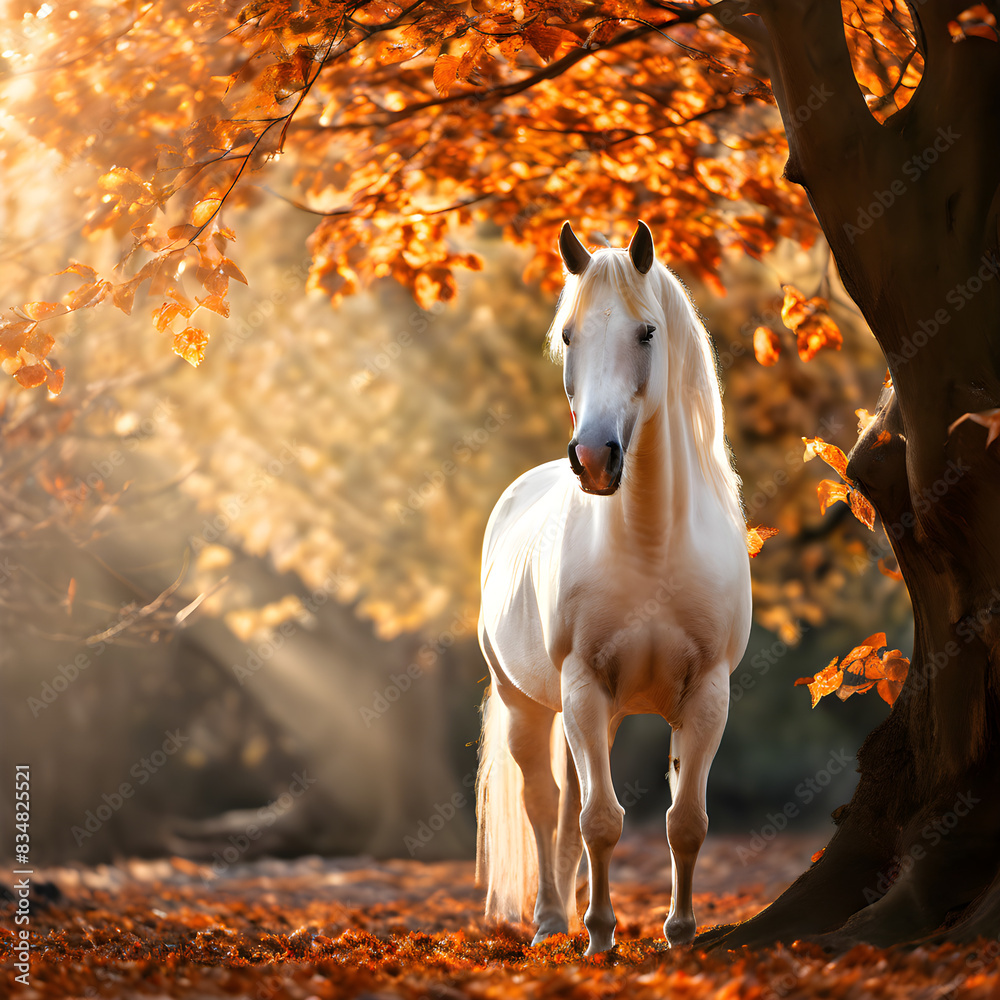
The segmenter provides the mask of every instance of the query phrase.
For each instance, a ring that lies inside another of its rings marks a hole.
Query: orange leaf
[[[14,377],[24,388],[33,388],[43,384],[46,380],[49,371],[44,365],[38,364],[31,365],[23,365],[14,373]]]
[[[134,278],[121,284],[114,286],[112,293],[113,304],[127,315],[131,314],[134,298],[138,283]]]
[[[839,688],[835,692],[839,700],[845,701],[853,695],[867,692],[877,685],[877,680],[870,681],[864,681],[858,684],[844,684]]]
[[[898,569],[894,570],[889,568],[883,557],[878,560],[878,567],[880,572],[884,575],[892,579],[899,581],[903,581],[903,575]]]
[[[509,62],[513,62],[523,46],[525,40],[519,35],[514,35],[503,39],[498,44],[498,48],[503,55]]]
[[[951,424],[948,429],[949,436],[959,424],[966,420],[970,420],[988,429],[986,447],[988,448],[1000,434],[1000,407],[975,413],[965,413]]]
[[[840,348],[842,344],[842,336],[836,323],[828,314],[828,303],[826,299],[819,297],[806,298],[803,293],[792,285],[783,285],[784,296],[781,313],[782,322],[790,329],[796,333],[798,353],[803,361],[810,361],[822,347]]]
[[[223,273],[229,277],[239,281],[248,286],[248,282],[242,271],[236,266],[234,262],[227,257],[223,256],[220,262],[219,267]]]
[[[162,332],[176,316],[182,315],[186,318],[190,317],[192,310],[181,303],[173,302],[165,302],[153,314],[155,326],[158,332]]]
[[[200,305],[217,313],[225,317],[230,316],[230,307],[227,299],[223,296],[215,294],[211,294],[204,297],[198,297],[197,300]]]
[[[798,326],[810,314],[805,295],[791,284],[787,284],[783,286],[784,297],[781,312],[782,322],[790,329],[794,331]]]
[[[544,25],[533,22],[523,33],[526,40],[544,61],[548,61],[554,56],[564,36],[560,30]]]
[[[40,302],[27,303],[23,308],[24,313],[33,319],[40,320],[64,314],[70,311],[65,304],[58,302]]]
[[[845,485],[825,478],[817,485],[817,493],[820,505],[820,510],[823,515],[834,502],[848,502],[849,488]]]
[[[111,286],[109,281],[99,281],[82,285],[68,295],[68,305],[71,310],[98,305],[105,296]]]
[[[40,359],[44,358],[48,355],[55,343],[54,338],[48,333],[42,330],[36,328],[24,337],[23,349],[29,353]]]
[[[799,325],[796,330],[797,348],[801,360],[805,362],[811,361],[822,348],[827,347],[839,350],[843,342],[842,335],[835,321],[826,314],[818,313]]]
[[[885,676],[888,680],[903,682],[908,674],[910,664],[909,658],[904,657],[900,650],[892,650],[886,652],[883,656],[883,671]]]
[[[877,691],[886,703],[892,706],[902,688],[902,682],[890,680],[886,678],[879,681],[877,685]]]
[[[846,472],[847,466],[846,456],[840,448],[826,442],[820,438],[809,438],[803,437],[802,439],[805,444],[804,462],[818,456],[846,480],[850,482]]]
[[[54,395],[58,395],[61,391],[64,384],[65,372],[64,368],[49,370],[46,380],[48,390]]]
[[[168,237],[173,240],[189,240],[195,236],[199,231],[198,226],[187,224],[181,224],[169,228],[167,232]]]
[[[871,414],[866,408],[861,408],[854,411],[858,419],[858,435],[862,437],[875,419],[875,415]]]
[[[760,551],[765,541],[779,532],[779,529],[762,525],[754,527],[748,525],[746,531],[746,542],[748,551],[751,558],[754,558]]]
[[[446,95],[455,81],[460,59],[450,54],[441,54],[435,62],[433,70],[433,84],[439,93]]]
[[[854,647],[847,655],[844,659],[842,665],[845,669],[856,660],[862,660],[871,655],[875,647],[866,640],[865,644]],[[882,645],[886,644],[883,641]]]
[[[800,678],[794,682],[794,686],[808,685],[812,699],[812,707],[814,708],[821,697],[837,689],[843,681],[843,671],[837,667],[838,658],[834,657],[827,666],[813,676]]]
[[[91,283],[95,282],[98,274],[94,268],[76,261],[73,261],[69,266],[59,272],[55,272],[56,275],[71,273],[79,275],[85,278],[86,282]]]
[[[849,492],[849,505],[855,517],[863,523],[870,529],[874,529],[875,512],[870,502],[856,489],[851,489]]]
[[[812,708],[815,708],[821,698],[837,690],[843,682],[843,670],[836,668],[837,657],[834,657],[830,664],[816,675],[813,680],[808,686],[812,701]]]
[[[773,330],[765,326],[756,327],[753,336],[753,346],[756,359],[762,366],[773,366],[780,358],[780,339]]]
[[[194,367],[198,367],[204,358],[205,350],[208,341],[208,337],[203,330],[193,327],[189,327],[173,337],[173,351]]]
[[[814,853],[811,857],[811,862],[814,863],[818,862],[821,859],[825,852],[825,846]]]
[[[221,200],[217,198],[208,198],[199,202],[195,207],[192,217],[194,224],[199,227],[204,226],[218,210],[221,204]]]

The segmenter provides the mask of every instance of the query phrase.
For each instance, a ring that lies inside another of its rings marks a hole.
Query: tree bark
[[[790,153],[785,175],[805,187],[846,285],[886,355],[893,384],[883,392],[875,421],[850,452],[848,473],[877,510],[897,558],[915,609],[915,640],[909,676],[888,718],[870,734],[858,755],[860,780],[851,802],[833,814],[838,828],[821,858],[766,910],[743,924],[713,929],[695,943],[705,947],[731,948],[812,937],[838,948],[862,941],[880,945],[934,938],[963,939],[1000,933],[1000,798],[995,793],[1000,757],[1000,443],[986,448],[986,431],[969,420],[948,432],[962,414],[1000,407],[1000,43],[975,37],[952,43],[947,26],[969,4],[934,0],[909,5],[925,60],[924,75],[910,104],[882,125],[870,114],[854,77],[838,0],[761,0],[756,15],[728,23],[722,13],[742,5],[716,4],[720,23],[747,42],[766,65],[785,124]]]

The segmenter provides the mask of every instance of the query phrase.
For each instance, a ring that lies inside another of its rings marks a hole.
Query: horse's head
[[[560,252],[568,273],[577,276],[576,301],[567,312],[563,330],[564,385],[573,417],[574,433],[568,447],[569,460],[584,492],[599,495],[613,495],[619,488],[629,445],[650,379],[657,324],[662,322],[660,309],[649,308],[653,298],[643,286],[654,261],[653,239],[648,227],[640,221],[626,252],[602,249],[592,256],[565,222],[560,235]],[[584,273],[596,268],[605,274]]]

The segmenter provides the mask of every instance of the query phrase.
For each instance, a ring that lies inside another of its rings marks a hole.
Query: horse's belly
[[[489,581],[484,589],[482,610],[483,624],[505,678],[531,699],[556,711],[561,710],[560,680],[557,671],[547,653],[542,623],[538,608],[536,589],[529,574],[525,573],[503,594],[491,594]]]

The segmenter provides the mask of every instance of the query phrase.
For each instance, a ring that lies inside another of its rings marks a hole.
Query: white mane
[[[546,337],[547,350],[552,359],[562,362],[565,348],[561,331],[597,303],[613,297],[621,301],[635,319],[650,322],[662,330],[659,371],[654,372],[648,393],[665,416],[667,402],[680,401],[691,418],[699,464],[706,479],[722,505],[742,529],[744,525],[738,475],[732,465],[725,439],[720,383],[710,338],[683,286],[673,273],[656,259],[647,275],[642,275],[633,264],[626,248],[604,248],[595,250],[582,276],[568,274],[555,316]]]

